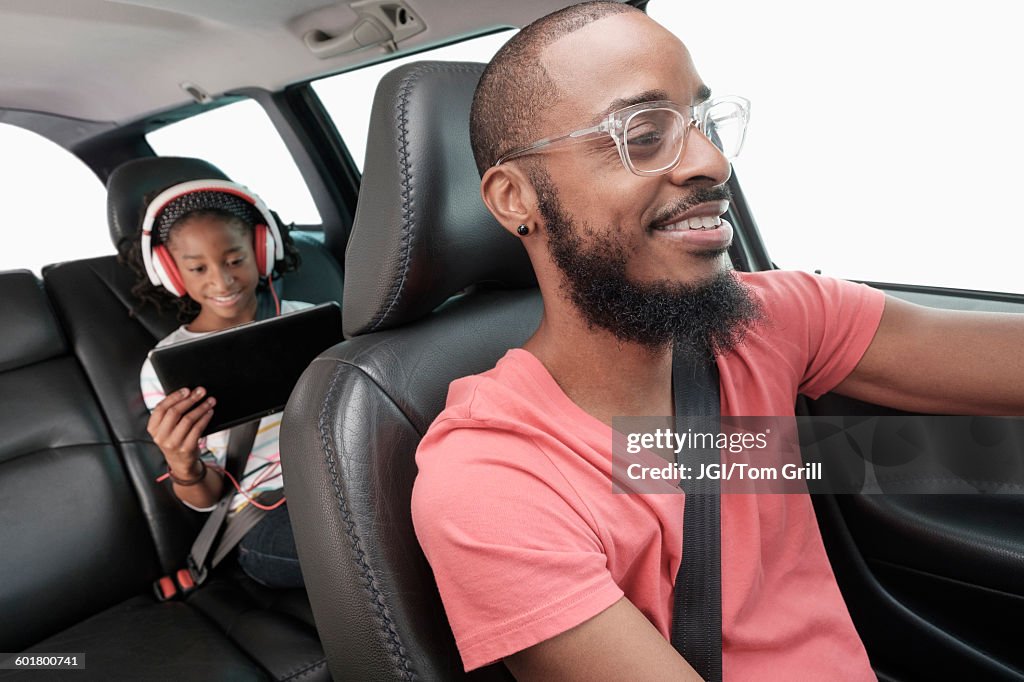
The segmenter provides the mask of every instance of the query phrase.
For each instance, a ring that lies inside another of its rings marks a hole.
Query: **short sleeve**
[[[308,308],[313,307],[314,304],[306,302],[286,300],[281,303],[281,313],[284,314],[294,312]]]
[[[420,471],[414,486],[412,510],[416,533],[431,566],[467,672],[565,632],[605,610],[624,595],[613,581],[600,538],[581,499],[530,437],[472,423],[470,428],[436,424],[422,442],[416,456]]]
[[[147,408],[152,411],[166,395],[163,387],[155,371],[149,358],[147,357],[142,366],[140,373],[140,384],[143,399]]]
[[[884,307],[884,293],[862,284],[800,272],[782,273],[785,291],[777,292],[788,304],[779,306],[777,316],[783,327],[797,332],[801,337],[797,342],[806,352],[803,375],[799,385],[799,392],[815,399],[837,386],[854,370],[872,341],[879,325]]]

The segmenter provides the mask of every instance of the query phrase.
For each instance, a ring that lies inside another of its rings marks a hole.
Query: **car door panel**
[[[1024,612],[1024,494],[975,494],[842,494],[813,496],[823,538],[848,607],[881,680],[945,679],[954,678],[1024,680],[1024,649],[1020,647],[1020,625]],[[875,284],[889,294],[916,303],[949,309],[1024,313],[1024,296]],[[818,400],[799,399],[797,415],[820,416],[869,416],[900,415],[904,413],[829,393]],[[1012,420],[1011,444],[1024,442],[1024,420]],[[930,456],[942,456],[955,445],[938,441],[931,444]],[[1019,466],[1020,446],[1012,445]]]

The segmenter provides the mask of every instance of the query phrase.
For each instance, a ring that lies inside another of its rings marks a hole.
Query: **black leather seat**
[[[0,423],[5,436],[0,447],[0,614],[0,648],[5,651],[86,652],[86,670],[66,673],[82,680],[149,679],[276,679],[250,657],[201,611],[183,603],[158,604],[152,596],[151,581],[160,571],[155,546],[126,467],[86,377],[68,345],[37,278],[29,271],[0,272],[0,326],[6,335],[0,350]],[[40,676],[39,671],[0,671],[0,679]]]
[[[139,369],[149,348],[180,324],[173,312],[143,308],[136,317],[129,313],[137,304],[130,292],[135,276],[111,256],[53,265],[44,271],[45,296],[34,275],[26,272],[0,275],[0,326],[6,334],[0,348],[0,394],[5,437],[0,450],[0,609],[0,651],[87,651],[87,671],[74,671],[75,679],[330,679],[305,590],[268,590],[249,579],[230,562],[225,562],[210,581],[184,601],[158,604],[152,595],[152,581],[181,567],[204,516],[182,506],[165,486],[153,482],[166,465],[145,430],[148,414],[139,391]],[[133,161],[115,170],[109,181],[111,237],[116,241],[137,228],[144,195],[173,183],[203,177],[225,178],[219,170],[201,160],[164,158]],[[285,278],[284,297],[315,302],[341,299],[341,269],[315,238],[298,236],[303,268]]]
[[[479,199],[479,179],[468,143],[468,111],[482,64],[422,62],[397,68],[382,80],[374,102],[360,200],[347,253],[344,316],[347,339],[313,362],[292,394],[282,425],[282,454],[298,548],[316,619],[332,673],[338,679],[381,680],[441,680],[466,678],[429,566],[417,543],[411,520],[410,494],[416,472],[414,453],[421,438],[444,404],[451,380],[490,369],[509,347],[519,346],[536,327],[542,310],[532,269],[521,245],[495,222]],[[477,679],[508,679],[506,668],[496,664],[471,676]]]

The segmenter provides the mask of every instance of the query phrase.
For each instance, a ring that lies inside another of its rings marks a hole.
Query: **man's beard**
[[[563,287],[573,304],[590,326],[605,329],[623,342],[639,344],[653,351],[662,349],[671,343],[680,351],[700,360],[709,360],[716,355],[724,355],[740,343],[751,328],[762,319],[761,303],[730,269],[695,283],[676,283],[665,280],[646,283],[632,281],[626,274],[628,255],[625,244],[614,238],[614,231],[599,234],[590,228],[585,230],[590,236],[586,244],[581,237],[581,229],[562,208],[552,183],[543,170],[536,169],[531,174],[538,193],[539,210],[545,221],[551,254],[562,275]],[[722,258],[723,249],[703,253],[708,259]]]

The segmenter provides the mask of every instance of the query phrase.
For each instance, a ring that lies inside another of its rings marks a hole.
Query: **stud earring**
[[[520,236],[525,236],[529,234],[529,228],[526,224],[522,224],[518,226],[517,231]]]

